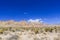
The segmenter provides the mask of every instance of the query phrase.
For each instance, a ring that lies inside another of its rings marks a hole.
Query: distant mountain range
[[[24,20],[20,21],[17,21],[19,22],[12,20],[8,20],[10,21],[0,21],[0,27],[47,27],[48,26],[49,27],[60,26],[60,25],[55,25],[57,24],[53,25],[47,24],[40,22],[28,22]]]

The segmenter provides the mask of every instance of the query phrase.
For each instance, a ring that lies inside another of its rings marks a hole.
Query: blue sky
[[[19,20],[23,20],[26,19],[24,20],[33,19],[40,19],[41,17],[42,21],[44,21],[46,23],[52,24],[56,23],[60,23],[60,0],[0,0],[0,20],[11,20],[11,19],[19,21]]]

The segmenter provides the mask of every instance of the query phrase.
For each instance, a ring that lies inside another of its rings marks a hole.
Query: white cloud
[[[43,22],[41,18],[39,19],[29,19],[28,22]]]
[[[24,12],[24,14],[29,14],[26,12]]]

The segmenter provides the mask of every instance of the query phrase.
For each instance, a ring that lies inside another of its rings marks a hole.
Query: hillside
[[[11,21],[0,21],[0,40],[60,40],[60,25],[53,25],[47,24],[40,22],[29,22],[24,20],[22,21],[16,22],[18,21],[9,20]]]
[[[18,22],[13,20],[9,20],[11,21],[0,21],[0,26],[3,27],[42,27],[47,25],[40,22],[33,22],[21,21]]]

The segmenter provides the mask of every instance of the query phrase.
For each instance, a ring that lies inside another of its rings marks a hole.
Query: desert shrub
[[[18,40],[19,36],[18,38],[18,35],[11,35],[13,36],[7,39],[10,40]]]
[[[50,28],[47,28],[43,29],[47,32],[49,29]]]
[[[33,28],[33,30],[35,33],[36,35],[38,33],[39,29],[40,28]]]
[[[9,27],[9,31],[11,31],[12,27]]]
[[[2,40],[2,37],[0,37],[0,40]]]
[[[10,31],[14,32],[17,30],[13,29]]]
[[[60,40],[59,38],[54,38],[54,40]]]
[[[0,34],[3,34],[4,30],[2,29],[0,29]]]
[[[34,40],[41,40],[38,38],[34,38]]]
[[[9,29],[7,28],[1,28],[5,31],[7,31]]]
[[[51,32],[55,29],[51,28],[50,27],[49,32]]]
[[[50,27],[44,29],[46,30],[44,31],[48,32],[52,32],[53,30],[53,28],[48,28]]]

